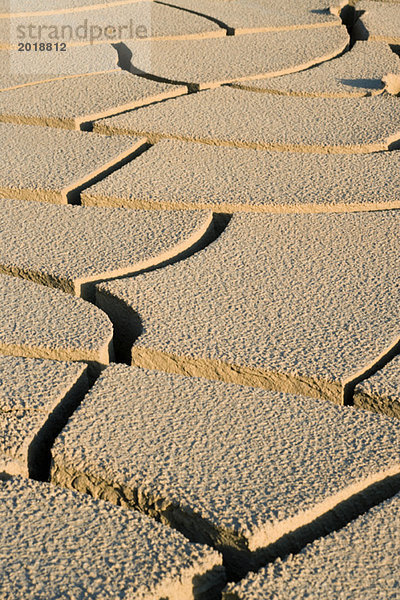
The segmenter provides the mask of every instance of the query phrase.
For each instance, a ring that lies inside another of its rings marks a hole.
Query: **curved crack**
[[[132,64],[133,53],[124,42],[119,42],[112,45],[118,53],[118,66],[126,72],[152,81],[174,85],[186,86],[189,92],[199,91],[199,86],[196,84],[192,84],[188,82],[179,80],[174,80],[151,74],[136,67]]]
[[[400,339],[398,339],[376,359],[376,361],[371,364],[358,374],[344,384],[343,399],[344,405],[351,406],[355,406],[354,398],[354,394],[356,386],[363,381],[371,377],[376,373],[387,365],[395,357],[400,354]],[[375,413],[373,404],[371,408]]]
[[[124,303],[102,291],[96,289],[95,293],[94,304],[107,315],[113,324],[114,332],[113,342],[114,340],[115,361],[131,365],[131,358],[132,346],[141,334],[143,329],[140,316],[128,307]],[[232,214],[214,213],[210,225],[201,237],[193,244],[186,249],[172,257],[160,263],[138,271],[119,277],[112,277],[95,282],[91,284],[94,288],[95,283],[114,281],[118,279],[123,279],[163,268],[168,265],[174,264],[180,262],[201,251],[217,240],[229,224]]]
[[[137,141],[130,149],[114,159],[112,162],[102,166],[96,171],[89,174],[80,181],[75,183],[70,187],[64,189],[62,193],[68,204],[78,205],[81,204],[80,196],[82,191],[104,179],[108,176],[133,160],[148,150],[152,145],[142,139]]]
[[[162,0],[154,0],[154,3],[166,6],[180,10],[187,13],[194,14],[212,22],[219,26],[220,28],[225,30],[227,36],[232,36],[235,34],[235,30],[226,23],[216,18],[201,12],[190,9],[172,4],[173,3],[166,2]]]

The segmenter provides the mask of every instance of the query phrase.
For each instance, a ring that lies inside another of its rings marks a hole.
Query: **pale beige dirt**
[[[237,574],[261,564],[269,547],[290,532],[294,532],[328,513],[343,501],[354,495],[353,504],[357,504],[357,497],[371,484],[399,471],[398,443],[400,438],[400,422],[347,407],[338,407],[306,398],[202,379],[149,371],[121,365],[112,365],[105,371],[72,417],[54,446],[51,478],[54,482],[146,513],[185,532],[191,539],[212,544],[223,551],[227,566]],[[346,440],[346,444],[337,444],[338,439]]]
[[[161,526],[143,515],[127,512],[103,502],[97,502],[86,496],[66,491],[49,484],[14,478],[4,482],[0,480],[0,540],[1,544],[0,561],[1,568],[0,593],[2,597],[18,600],[29,598],[44,600],[60,598],[82,598],[93,600],[104,598],[147,600],[162,600],[167,597],[179,600],[215,598],[214,587],[220,588],[224,578],[220,555],[206,546],[190,544],[182,535]]]
[[[399,600],[398,495],[400,491],[399,377],[400,207],[400,0],[0,0],[0,598],[6,600],[265,600],[269,599]]]

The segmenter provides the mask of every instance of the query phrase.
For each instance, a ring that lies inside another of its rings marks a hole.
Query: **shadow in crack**
[[[129,307],[121,300],[95,285],[101,281],[90,283],[94,288],[94,301],[95,305],[105,312],[113,323],[114,331],[114,340],[115,361],[127,364],[131,364],[131,352],[134,342],[139,338],[143,331],[143,324],[139,314]],[[111,281],[133,277],[178,263],[201,251],[218,239],[230,222],[232,215],[221,213],[213,214],[212,222],[203,236],[194,244],[185,250],[171,258],[163,262],[136,272],[112,279]]]
[[[134,343],[140,336],[143,331],[143,325],[140,316],[132,309],[127,306],[123,301],[96,287],[95,296],[95,305],[107,314],[113,324],[114,334],[113,340],[114,344],[115,362],[131,365],[131,350]]]
[[[154,0],[155,4],[159,4],[173,8],[199,16],[209,21],[214,23],[226,31],[226,35],[231,36],[235,33],[234,29],[219,19],[198,11],[180,6],[167,2],[160,0]]]
[[[391,44],[390,47],[393,52],[400,57],[400,45]]]
[[[134,65],[134,57],[132,52],[128,46],[123,42],[111,44],[118,54],[118,66],[123,70],[133,75],[161,83],[173,85],[187,86],[189,92],[195,92],[199,90],[199,85],[197,84],[179,80],[174,80],[154,75],[140,69]]]
[[[118,61],[117,66],[121,68],[121,69],[130,73],[132,56],[132,52],[125,43],[121,42],[111,44],[113,48],[117,51],[118,57]]]

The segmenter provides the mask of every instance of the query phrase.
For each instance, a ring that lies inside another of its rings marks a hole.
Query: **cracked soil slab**
[[[105,314],[96,307],[81,299],[66,295],[62,291],[48,288],[26,280],[0,274],[0,354],[6,355],[90,362],[95,367],[103,366],[109,363],[112,344],[113,329],[111,323]]]
[[[235,215],[218,239],[200,253],[161,270],[97,286],[97,304],[117,323],[120,318],[124,320],[124,329],[118,333],[123,342],[127,322],[135,323],[138,338],[132,348],[132,365],[206,377],[329,399],[336,403],[343,403],[346,385],[368,369],[392,348],[399,338],[398,312],[399,294],[398,278],[400,250],[398,233],[400,214],[396,211],[379,212],[326,215]]]
[[[6,123],[0,123],[0,145],[8,151],[3,153],[0,160],[0,197],[27,200],[41,201],[65,205],[68,201],[68,195],[77,188],[97,175],[102,173],[120,161],[133,154],[146,141],[135,138],[123,137],[109,138],[89,133]]]
[[[0,21],[0,29],[3,47],[17,47],[17,43],[27,41],[33,43],[40,40],[45,43],[57,41],[65,41],[69,49],[75,46],[89,46],[96,47],[100,45],[109,46],[113,43],[126,40],[143,40],[147,38],[179,38],[184,39],[188,37],[222,37],[226,35],[226,31],[213,22],[198,15],[190,12],[179,10],[172,6],[154,2],[140,1],[128,5],[110,6],[105,5],[96,11],[91,10],[37,16],[31,15],[28,24],[25,16],[17,17],[11,17],[6,28]],[[23,58],[19,57],[19,62],[23,63]],[[45,65],[45,56],[42,61]]]
[[[8,14],[17,15],[22,14],[26,16],[31,14],[44,13],[58,14],[58,13],[79,11],[94,10],[100,10],[107,6],[118,7],[122,5],[128,5],[141,0],[5,0],[8,5]]]
[[[400,151],[374,153],[363,155],[293,153],[260,151],[246,148],[226,148],[173,140],[162,140],[147,151],[100,182],[82,191],[82,202],[86,205],[104,205],[134,208],[171,209],[204,209],[228,213],[240,211],[280,213],[305,212],[350,212],[355,211],[400,208]]]
[[[30,86],[34,84],[56,79],[68,79],[80,76],[86,76],[91,74],[112,71],[119,71],[117,67],[118,57],[117,51],[109,45],[101,46],[69,47],[64,51],[26,51],[22,52],[17,49],[7,50],[0,50],[0,91],[22,86]],[[33,96],[34,92],[30,88],[29,93]]]
[[[137,513],[129,512],[102,502],[43,483],[14,478],[0,483],[0,517],[2,525],[0,536],[0,563],[2,574],[0,582],[0,595],[17,600],[34,600],[54,598],[84,598],[90,600],[107,597],[120,600],[130,598],[137,600],[161,600],[169,597],[183,600],[215,598],[214,591],[223,585],[224,578],[220,555],[207,547],[191,544],[181,535]]]
[[[218,39],[146,42],[147,51],[137,52],[138,44],[144,47],[144,42],[127,45],[133,53],[132,62],[134,67],[145,71],[148,61],[147,55],[151,53],[150,70],[152,75],[177,82],[184,82],[194,85],[200,89],[253,76],[275,77],[287,73],[307,68],[322,61],[332,59],[347,48],[349,39],[345,27],[328,28],[287,32],[277,32],[259,33],[248,36],[230,36]],[[145,64],[141,64],[141,55],[145,57]]]
[[[43,83],[38,86],[15,89],[0,93],[0,121],[8,121],[16,123],[36,124],[74,129],[78,129],[82,123],[101,118],[148,104],[181,95],[187,92],[187,87],[156,82],[121,71],[113,72]]]
[[[386,74],[400,72],[400,60],[387,44],[362,42],[361,41],[356,43],[351,50],[332,60],[305,71],[276,78],[272,81],[262,79],[240,83],[238,86],[244,89],[269,93],[276,93],[284,95],[327,97],[369,96],[382,93],[384,86],[382,79]]]
[[[235,0],[228,2],[224,0],[167,0],[165,1],[183,9],[196,11],[210,18],[221,22],[236,34],[275,29],[284,29],[289,30],[299,28],[310,28],[340,24],[338,18],[329,13],[326,2],[322,0],[299,0],[294,3],[289,0],[281,1],[277,3],[273,0]]]
[[[193,540],[211,544],[224,552],[228,568],[237,574],[262,564],[271,546],[286,534],[298,530],[372,484],[399,470],[398,444],[400,439],[400,422],[364,411],[334,406],[324,402],[231,384],[137,369],[123,365],[113,365],[105,371],[74,414],[54,444],[51,480],[55,483],[145,512],[183,531]],[[352,504],[360,500],[353,496]]]
[[[258,600],[262,598],[283,598],[287,600],[319,600],[322,596],[335,600],[351,600],[356,597],[365,600],[395,600],[398,596],[399,583],[397,575],[400,569],[400,538],[398,534],[400,523],[400,494],[372,509],[340,530],[320,539],[309,545],[298,554],[275,562],[259,572],[251,574],[238,584],[229,584],[223,594],[223,600]]]
[[[381,412],[393,417],[400,418],[400,357],[395,357],[389,363],[374,374],[357,385],[354,392],[354,405],[376,412]]]
[[[18,357],[0,356],[0,472],[30,476],[41,473],[43,468],[43,446],[50,445],[54,438],[52,436],[60,427],[79,402],[88,387],[86,368],[83,364],[77,364]]]
[[[367,153],[397,147],[400,143],[400,124],[399,113],[400,101],[397,97],[344,98],[306,98],[263,94],[225,87],[221,87],[147,107],[95,123],[94,131],[109,133],[150,135],[153,140],[162,137],[202,142],[216,145],[278,150],[329,153]]]
[[[212,227],[212,213],[195,211],[133,211],[121,209],[95,208],[85,208],[78,206],[58,206],[14,200],[2,200],[0,207],[0,271],[33,280],[78,295],[87,296],[94,282],[114,277],[121,277],[161,263],[180,254],[200,241]]]
[[[361,39],[367,39],[370,41],[383,41],[392,44],[400,44],[400,3],[396,2],[381,2],[366,0],[357,3],[356,7],[357,11],[365,11],[361,15],[355,27],[355,36]]]

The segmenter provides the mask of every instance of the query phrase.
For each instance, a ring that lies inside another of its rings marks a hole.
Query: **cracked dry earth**
[[[400,592],[400,0],[386,0],[1,0],[0,39],[0,599],[270,600],[399,600]],[[85,23],[97,26],[96,37],[68,40],[66,51],[18,51],[13,33],[30,25],[50,31],[55,24],[76,28]],[[145,37],[128,27],[101,38],[97,29],[126,23],[145,25]]]

